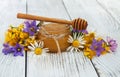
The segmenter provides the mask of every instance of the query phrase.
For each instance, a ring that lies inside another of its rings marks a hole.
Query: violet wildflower
[[[72,32],[75,33],[75,32],[78,33],[88,34],[88,31],[86,30],[79,30],[73,29]]]
[[[2,49],[2,52],[6,55],[13,52],[13,51],[10,46],[6,43],[2,45],[5,47]]]
[[[38,28],[36,24],[36,21],[35,20],[30,22],[28,21],[26,21],[25,23],[26,29],[25,27],[23,31],[29,33],[30,36],[32,36],[37,32]]]
[[[18,55],[23,56],[23,53],[24,47],[19,44],[16,44],[16,46],[12,47],[12,49],[14,52],[14,56],[20,56]]]
[[[116,49],[118,45],[116,42],[116,40],[114,40],[109,37],[107,37],[108,46],[110,46],[110,50],[114,52]]]
[[[86,30],[82,30],[80,31],[84,34],[88,34],[88,31]]]
[[[104,51],[104,47],[103,49],[102,44],[103,41],[101,40],[99,41],[95,39],[93,39],[92,44],[90,47],[91,50],[95,51],[97,56],[100,56],[101,52]]]

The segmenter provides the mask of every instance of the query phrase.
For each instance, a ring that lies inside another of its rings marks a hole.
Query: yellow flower
[[[84,51],[84,55],[90,59],[92,59],[96,54],[97,53],[89,48],[85,48]]]
[[[93,33],[86,34],[84,37],[85,42],[86,40],[86,44],[84,45],[85,47],[85,49],[90,47],[92,42],[95,37],[95,33],[91,32]]]
[[[100,37],[96,39],[98,40],[96,41],[99,41],[104,40]]]
[[[25,39],[21,39],[19,43],[23,45],[23,46],[27,48],[27,46],[29,46],[31,42],[33,44],[35,40],[31,38],[26,38],[28,39],[23,40]]]
[[[26,41],[27,45],[28,44],[32,43],[33,44],[35,40],[36,39],[31,38],[27,38]]]
[[[110,47],[106,46],[105,49],[107,51],[111,50],[110,49]]]
[[[19,31],[18,27],[11,27],[11,29],[10,30],[14,33],[20,33],[20,29]]]
[[[84,39],[88,45],[89,44],[93,42],[91,41],[95,38],[95,34],[94,33],[90,33],[86,35],[85,34]]]
[[[102,51],[101,54],[104,55],[108,53],[107,51]]]
[[[104,43],[103,41],[102,46],[105,50],[100,53],[103,55],[109,52],[107,51],[110,51],[110,47],[106,45],[108,44],[105,42]]]
[[[22,30],[24,26],[22,24],[20,25],[18,26],[20,27],[16,27],[10,26],[10,30],[9,28],[8,30],[5,34],[5,42],[6,42],[13,46],[17,44],[15,43],[19,43],[20,40],[20,43],[22,38],[22,40],[28,38],[29,36],[27,33],[23,32],[22,31]]]
[[[18,41],[12,41],[12,40],[8,42],[11,46],[15,46],[17,42]]]
[[[18,27],[18,30],[22,31],[24,27],[23,23],[22,25],[21,23]]]
[[[14,35],[11,31],[7,31],[9,32],[6,32],[5,37],[5,42],[6,42],[13,46],[16,45],[17,41],[20,40],[16,37],[15,33]]]
[[[104,49],[106,49],[100,53],[103,55],[105,54],[108,53],[109,50],[110,52],[110,47],[106,45],[105,47],[104,45]]]
[[[5,35],[5,42],[6,42],[10,41],[12,37],[12,33],[10,32],[6,32]]]
[[[19,35],[21,39],[25,39],[29,37],[29,34],[25,32],[20,32],[20,35]]]
[[[13,27],[12,32],[16,33],[14,32],[20,32],[16,29],[18,28],[14,28]]]

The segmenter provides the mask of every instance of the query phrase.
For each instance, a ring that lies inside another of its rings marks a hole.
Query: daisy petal
[[[72,43],[72,41],[71,40],[67,40],[68,43]]]
[[[76,31],[73,35],[73,39],[76,39],[77,35]]]
[[[83,45],[86,43],[84,42],[79,43]]]
[[[41,48],[43,48],[43,41],[40,41],[39,46]]]
[[[74,48],[74,51],[77,52],[78,48]]]
[[[73,46],[69,46],[66,51],[70,51],[72,47]]]
[[[27,47],[31,50],[34,50],[34,48],[30,46]]]
[[[79,50],[78,48],[74,48],[77,53]]]
[[[84,46],[79,46],[79,48],[84,48]]]
[[[43,49],[44,46],[44,42],[42,40],[41,42],[41,46]]]
[[[34,49],[35,47],[31,42],[30,44]]]
[[[39,42],[39,47],[42,48],[42,41]]]
[[[73,41],[73,37],[69,35],[70,40]]]
[[[35,40],[35,45],[34,43],[35,47],[38,47],[38,44]]]
[[[67,42],[70,43],[74,42],[73,41],[72,35],[71,37],[70,34]]]
[[[42,53],[46,53],[50,50],[43,49],[42,52]]]
[[[39,42],[38,47],[42,48],[41,47],[41,42]]]
[[[46,52],[49,52],[49,49],[47,48],[42,49]]]
[[[70,52],[73,52],[74,48],[75,47],[71,47]]]

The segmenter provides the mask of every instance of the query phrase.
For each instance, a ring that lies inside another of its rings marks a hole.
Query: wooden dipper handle
[[[71,21],[61,19],[51,18],[39,16],[32,15],[28,14],[18,13],[17,16],[17,18],[27,19],[34,20],[42,21],[51,22],[59,23],[72,25],[73,27],[73,29],[78,30],[85,30],[87,28],[87,24],[88,25],[86,20],[79,18],[75,19]]]
[[[67,20],[60,19],[52,18],[45,17],[32,15],[28,14],[18,13],[17,16],[17,18],[27,19],[32,20],[44,21],[48,22],[52,22],[59,23],[72,25],[72,22]]]

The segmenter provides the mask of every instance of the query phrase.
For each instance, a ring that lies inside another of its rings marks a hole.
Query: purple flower
[[[80,33],[80,32],[84,34],[88,34],[88,31],[86,30],[79,30],[73,29],[72,32],[75,32]]]
[[[25,32],[28,32],[30,36],[32,36],[36,33],[38,28],[36,24],[36,21],[35,20],[30,22],[28,21],[24,22],[26,27],[26,29],[25,27],[23,31]]]
[[[82,30],[83,35],[84,34],[88,34],[88,31],[86,30]]]
[[[5,47],[2,49],[2,52],[6,55],[13,52],[13,51],[10,46],[6,43],[2,45]]]
[[[24,47],[19,44],[16,44],[16,46],[12,47],[12,49],[14,52],[14,56],[20,56],[18,55],[23,56],[23,51]]]
[[[116,49],[118,45],[116,42],[116,40],[114,40],[109,37],[107,37],[107,41],[109,46],[110,46],[110,50],[114,52]]]
[[[98,41],[95,39],[93,39],[92,43],[91,47],[90,45],[91,50],[96,51],[96,55],[99,56],[100,56],[101,52],[105,50],[104,49],[102,46],[103,40]]]

